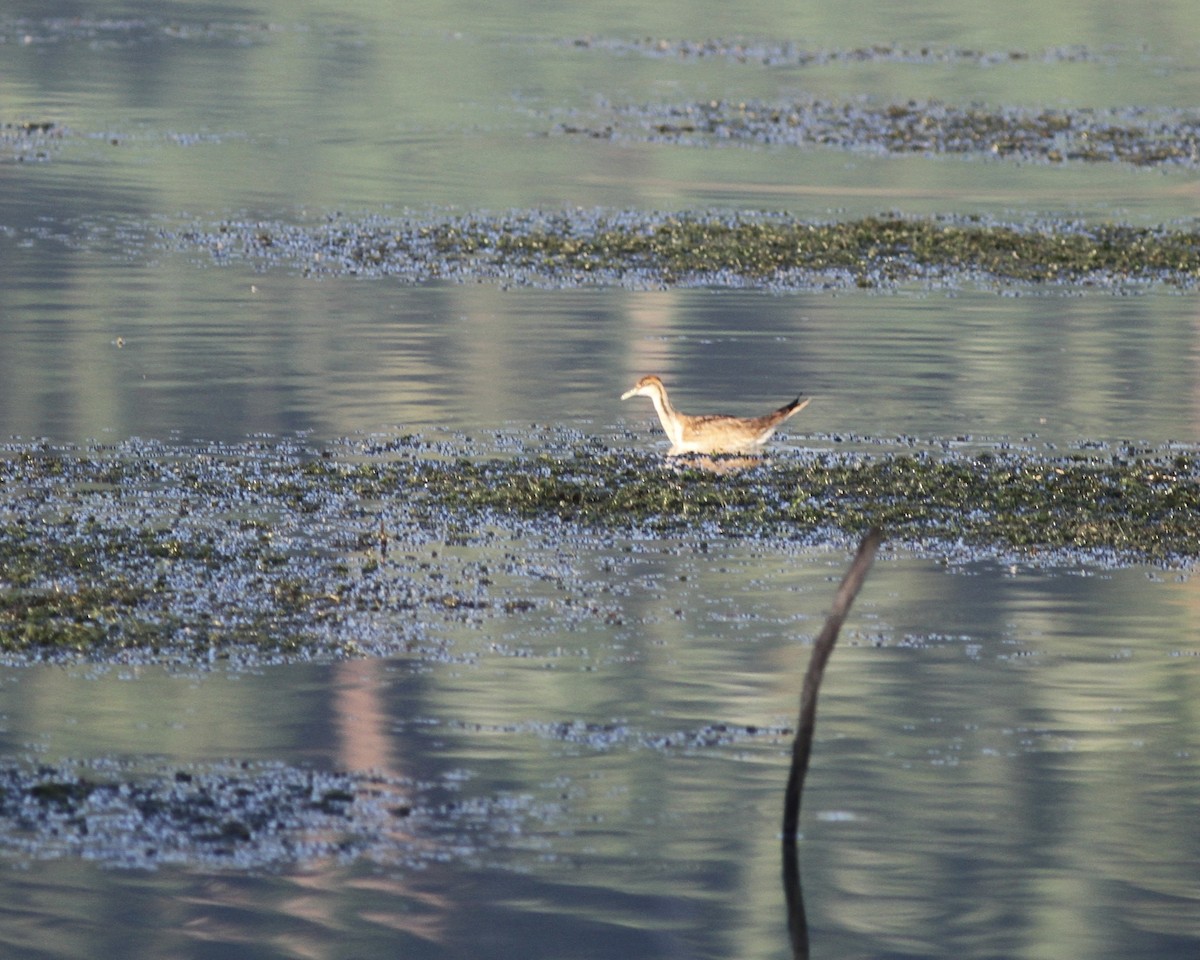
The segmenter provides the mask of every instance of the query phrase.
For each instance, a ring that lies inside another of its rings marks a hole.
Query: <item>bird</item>
[[[744,418],[721,414],[691,415],[681,413],[672,406],[662,380],[657,375],[646,375],[621,396],[622,401],[637,396],[646,396],[651,399],[666,434],[672,445],[667,455],[674,456],[690,453],[711,454],[745,454],[758,452],[782,423],[807,406],[811,398],[804,399],[800,397],[770,413],[758,417]]]

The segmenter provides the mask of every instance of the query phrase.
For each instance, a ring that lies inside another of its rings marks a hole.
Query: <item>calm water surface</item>
[[[588,10],[529,4],[308,5],[131,4],[82,21],[74,7],[20,3],[0,21],[0,122],[50,119],[71,131],[42,161],[0,161],[0,435],[63,441],[236,441],[252,434],[328,439],[412,431],[485,453],[574,431],[625,448],[663,443],[648,405],[616,399],[643,372],[661,372],[682,407],[754,412],[803,392],[817,398],[781,440],[784,450],[880,441],[1019,443],[1037,450],[1092,443],[1196,444],[1200,414],[1200,316],[1194,295],[973,288],[783,295],[741,290],[536,290],[262,273],[159,242],[159,232],[235,218],[309,222],[335,213],[398,216],[515,208],[768,209],[827,219],[891,211],[1171,223],[1197,216],[1195,173],[801,150],[666,146],[558,137],[557,124],[603,117],[608,105],[821,97],[1048,107],[1193,107],[1200,99],[1200,32],[1191,4],[1060,3],[1021,11],[932,1],[905,10],[883,3],[618,5]],[[0,953],[7,957],[786,957],[777,829],[799,676],[846,559],[840,551],[722,543],[562,543],[474,544],[465,560],[496,564],[513,548],[564,577],[535,616],[427,624],[448,656],[220,671],[77,667],[0,670],[0,751],[15,763],[111,760],[155,766],[257,761],[388,772],[514,811],[503,825],[463,834],[451,821],[416,839],[435,853],[418,869],[384,855],[280,869],[113,869],[65,849],[0,857]],[[800,859],[814,957],[1195,957],[1200,946],[1200,715],[1200,593],[1178,572],[1044,567],[1034,562],[946,566],[896,553],[877,563],[825,680]],[[1013,62],[867,60],[807,67],[650,56],[620,43],[644,38],[785,41],[827,52],[881,44],[1031,55]],[[603,609],[582,617],[568,602],[580,584],[607,586]],[[1078,44],[1090,57],[1042,56]]]

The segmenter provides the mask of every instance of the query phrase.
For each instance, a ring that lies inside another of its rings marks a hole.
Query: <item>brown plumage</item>
[[[744,418],[719,414],[701,415],[688,415],[676,411],[671,404],[664,385],[659,376],[649,375],[640,379],[634,387],[622,395],[622,400],[641,395],[651,399],[664,429],[672,444],[669,455],[692,453],[756,453],[766,443],[781,424],[808,404],[811,399],[797,399],[770,413],[758,417]]]

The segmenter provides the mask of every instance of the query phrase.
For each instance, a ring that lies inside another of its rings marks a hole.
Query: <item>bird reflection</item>
[[[760,466],[767,462],[767,458],[762,456],[728,456],[698,454],[685,456],[670,455],[670,464],[676,468],[700,470],[718,475],[726,475],[740,472]]]

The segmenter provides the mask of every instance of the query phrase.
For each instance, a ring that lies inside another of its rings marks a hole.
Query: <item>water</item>
[[[828,448],[863,439],[1019,443],[1036,451],[1085,443],[1195,444],[1199,404],[1195,295],[974,288],[784,295],[747,290],[535,290],[262,273],[159,241],[190,223],[551,208],[783,210],[804,217],[845,218],[889,211],[1167,223],[1196,216],[1193,173],[775,148],[687,147],[557,136],[560,122],[604,120],[607,105],[852,96],[1040,107],[1192,107],[1200,98],[1200,38],[1190,3],[1159,3],[1152,16],[1115,4],[1060,4],[1022,16],[980,5],[925,3],[898,20],[888,4],[565,6],[423,4],[397,11],[262,3],[232,8],[193,3],[129,5],[118,20],[45,20],[76,11],[29,4],[0,20],[0,122],[51,119],[72,131],[43,161],[0,159],[0,435],[74,442],[145,437],[180,443],[303,435],[313,442],[411,431],[485,454],[575,431],[617,447],[663,444],[648,404],[616,398],[644,372],[660,372],[684,408],[756,412],[804,392],[816,399],[787,429],[784,447]],[[121,763],[151,771],[240,763],[381,773],[412,784],[413,794],[487,805],[483,822],[451,814],[412,825],[364,855],[242,868],[201,863],[129,870],[67,841],[0,857],[1,952],[12,957],[780,957],[788,955],[777,834],[799,675],[847,558],[838,550],[719,542],[585,541],[503,530],[493,542],[425,547],[499,572],[495,588],[539,600],[532,612],[437,618],[421,625],[436,656],[236,669],[92,666],[0,670],[0,755],[14,764]],[[800,863],[813,955],[911,957],[1190,957],[1200,941],[1196,843],[1200,605],[1194,581],[1175,572],[936,562],[899,553],[877,563],[829,668],[805,799]],[[777,41],[837,52],[874,44],[1031,55],[1017,62],[863,60],[771,67],[720,57],[660,57],[622,45],[648,37]],[[1081,43],[1089,58],[1042,56]]]
[[[74,326],[51,293],[49,305],[32,292],[13,312],[4,337],[13,350],[3,387],[8,433],[74,440],[138,436],[237,440],[251,433],[314,432],[319,438],[402,429],[448,428],[484,432],[556,422],[611,438],[627,423],[649,443],[658,427],[648,402],[618,399],[645,371],[660,371],[680,408],[749,413],[772,408],[801,392],[816,399],[787,429],[800,438],[829,434],[1032,437],[1061,445],[1092,438],[1157,443],[1193,440],[1200,401],[1193,382],[1198,350],[1191,299],[1159,292],[1133,298],[1042,296],[999,301],[993,294],[788,296],[742,291],[504,291],[488,286],[433,285],[409,290],[341,278],[308,284],[231,268],[177,277],[169,291]]]

